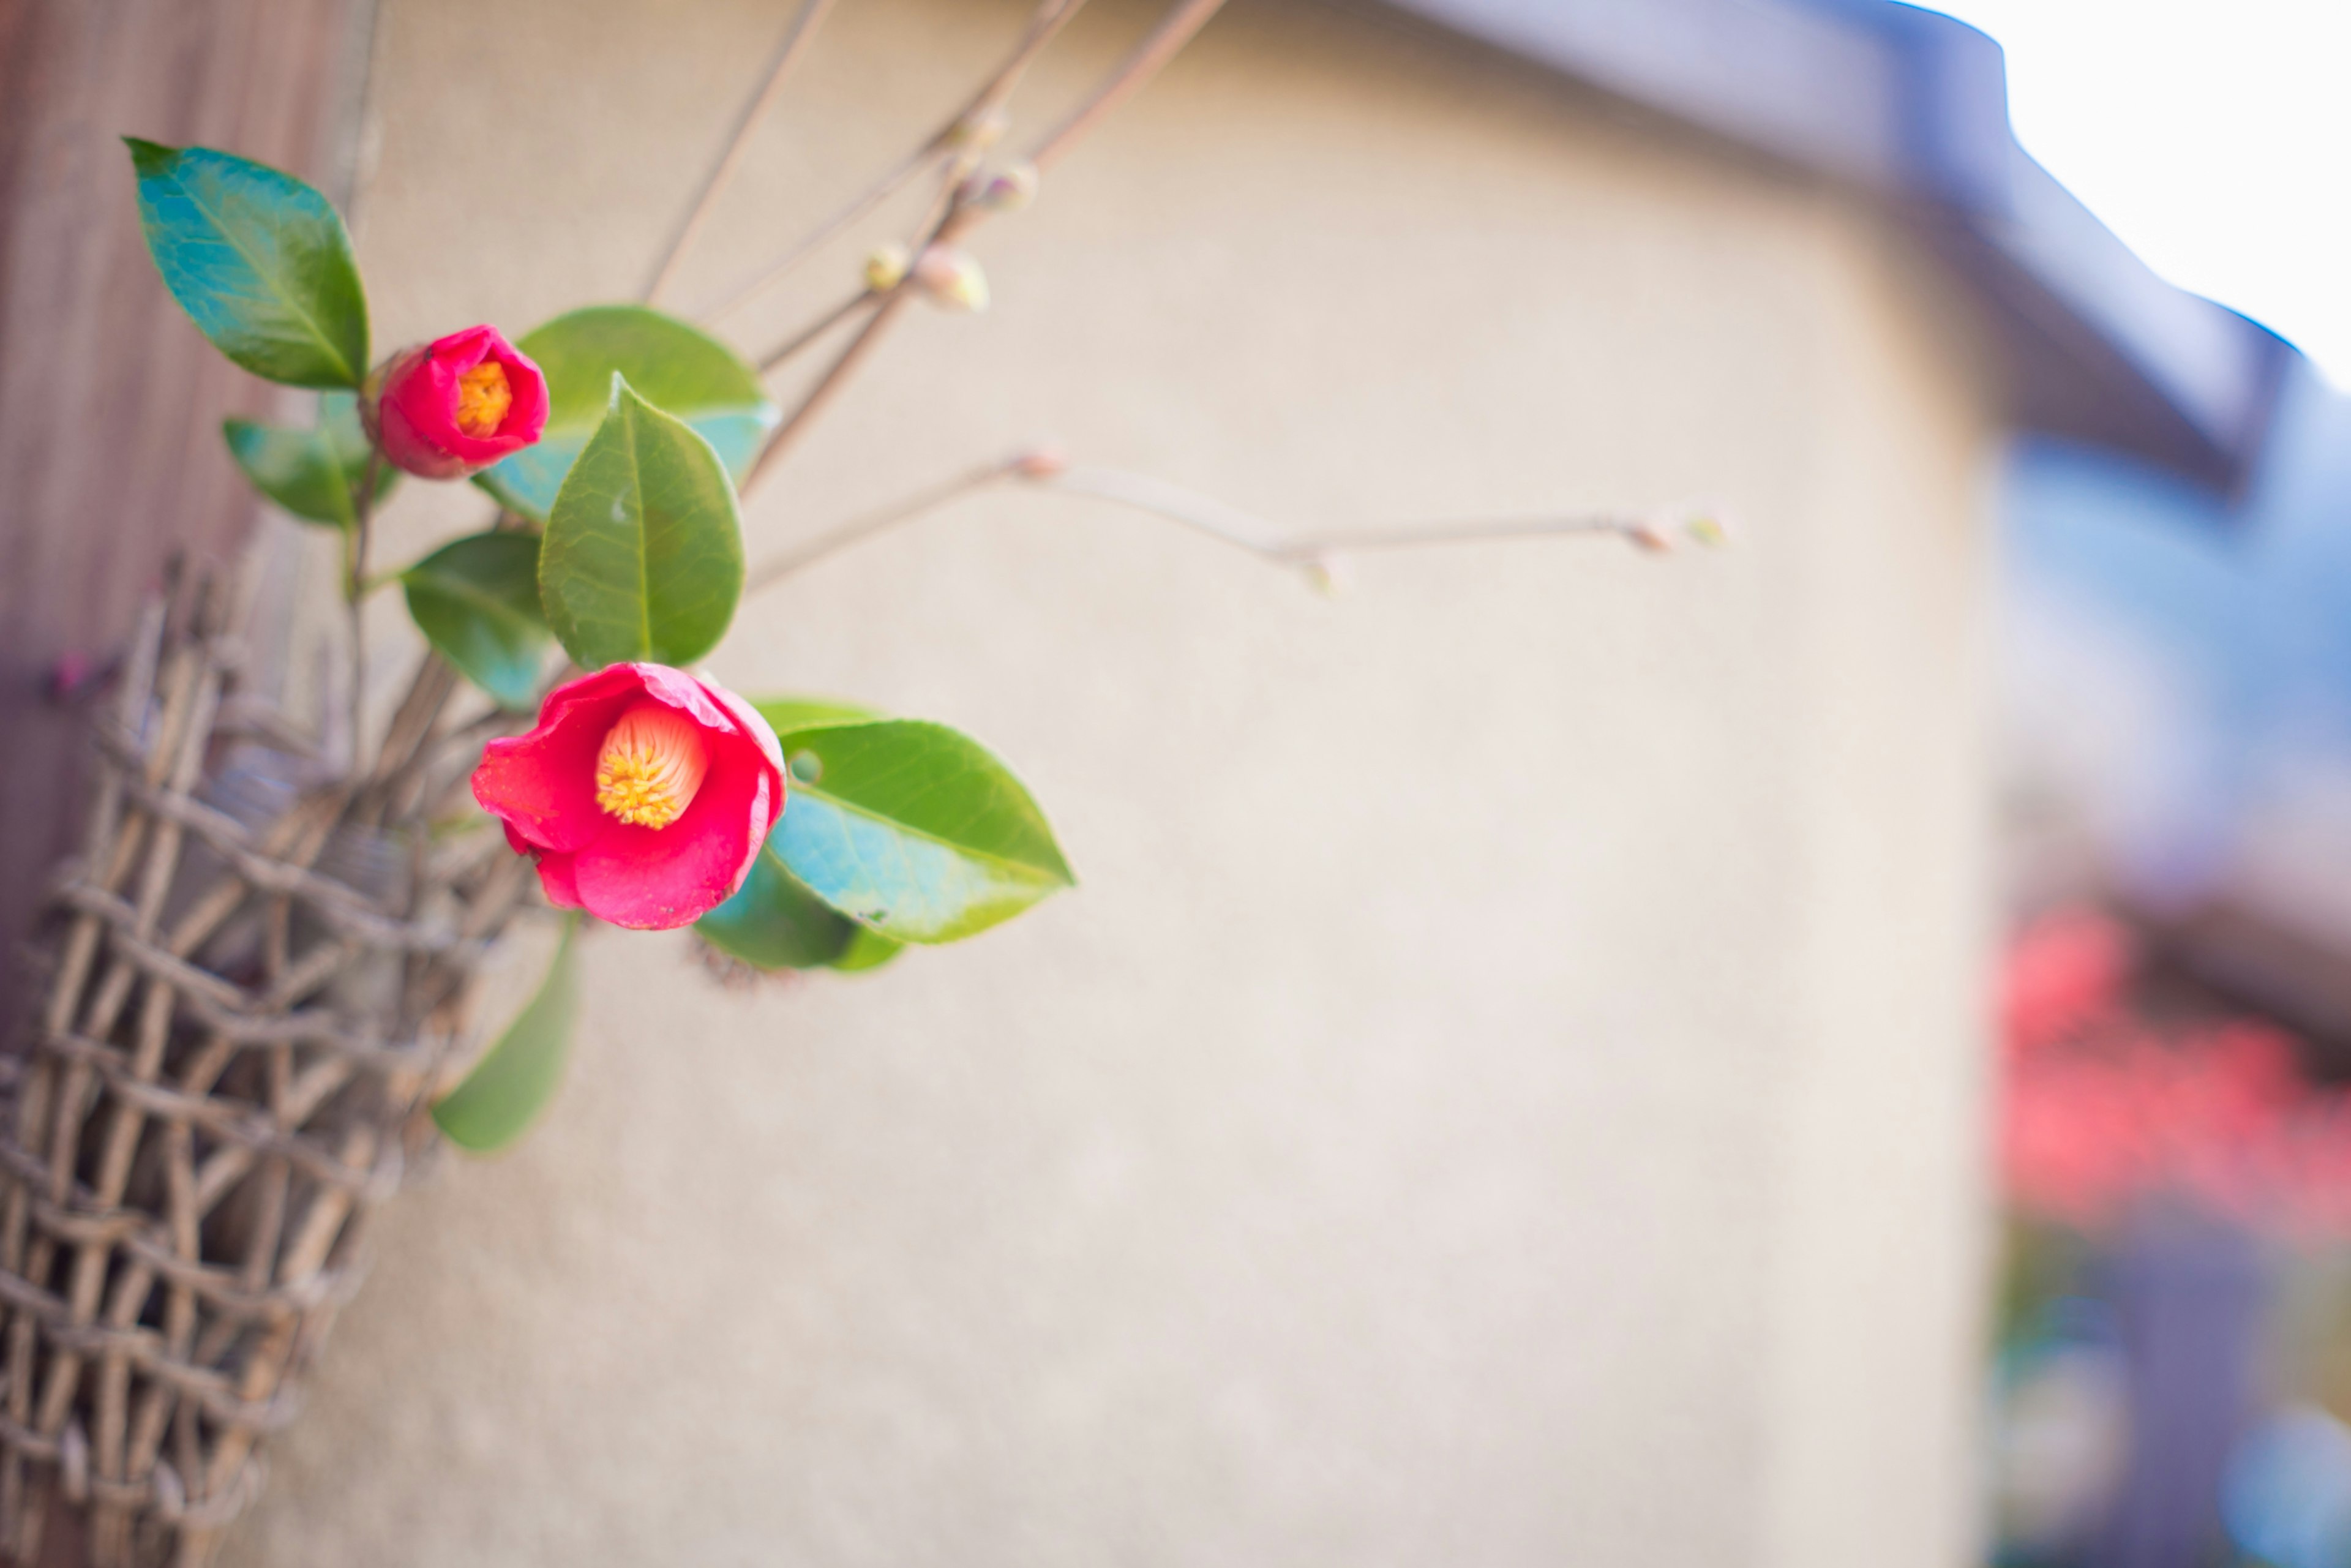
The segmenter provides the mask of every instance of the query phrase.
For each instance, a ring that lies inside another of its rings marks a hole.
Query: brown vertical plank
[[[175,548],[226,557],[242,542],[255,508],[217,434],[225,415],[266,412],[271,390],[221,360],[185,320],[152,271],[138,228],[120,134],[220,146],[293,171],[334,191],[343,152],[353,29],[363,25],[368,0],[0,0],[0,1019],[13,1023],[23,1005],[15,952],[53,862],[71,844],[86,756],[74,713],[46,699],[48,671],[65,655],[100,666],[131,630],[137,604]]]

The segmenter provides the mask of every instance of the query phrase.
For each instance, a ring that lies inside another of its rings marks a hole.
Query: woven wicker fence
[[[203,1563],[261,1482],[261,1444],[293,1414],[295,1382],[360,1276],[365,1218],[434,1136],[426,1102],[468,1032],[471,969],[517,905],[528,868],[486,832],[436,843],[426,825],[457,804],[482,732],[444,719],[455,682],[444,664],[428,660],[389,724],[375,763],[360,778],[327,766],[281,718],[242,695],[219,583],[190,579],[145,615],[98,727],[99,759],[85,849],[57,883],[41,951],[43,1006],[13,1044],[0,1147],[0,1543],[28,1565],[76,1533],[99,1565]]]

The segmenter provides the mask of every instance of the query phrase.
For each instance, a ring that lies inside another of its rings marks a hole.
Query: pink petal
[[[612,667],[624,668],[633,673],[645,695],[684,712],[705,729],[731,732],[737,727],[731,713],[715,699],[722,690],[670,666],[648,663]]]
[[[730,690],[709,683],[705,689],[729,715],[739,731],[757,744],[780,779],[785,769],[778,742],[770,725],[756,708]],[[781,810],[780,796],[778,804],[778,815]]]
[[[756,745],[724,732],[715,737],[710,770],[693,803],[677,821],[659,830],[616,822],[574,857],[576,882],[582,904],[600,918],[636,929],[666,929],[690,924],[739,888],[776,815],[774,775]]]
[[[540,855],[536,865],[543,893],[549,903],[559,908],[570,909],[582,907],[575,873],[575,856],[549,852]]]
[[[616,823],[595,803],[595,763],[604,737],[622,709],[643,688],[635,666],[615,665],[576,680],[552,693],[542,706],[540,725],[524,736],[490,740],[471,781],[476,800],[536,848],[575,852]]]

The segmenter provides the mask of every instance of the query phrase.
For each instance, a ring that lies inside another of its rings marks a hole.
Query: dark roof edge
[[[2015,143],[2007,115],[2004,57],[1996,42],[1953,18],[1888,0],[1386,0],[1387,4],[1708,132],[1890,199],[1990,301],[2006,339],[2017,418],[2027,427],[2113,446],[2226,490],[2238,486],[2261,446],[2276,388],[2295,350],[2259,324],[2164,281]]]

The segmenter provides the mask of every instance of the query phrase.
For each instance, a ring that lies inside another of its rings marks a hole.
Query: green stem
[[[354,779],[360,776],[363,758],[363,719],[366,660],[363,624],[363,603],[369,586],[366,571],[375,497],[382,462],[381,451],[372,451],[352,498],[354,525],[346,534],[346,591],[350,638],[350,671],[349,702],[351,754],[350,769]]]

